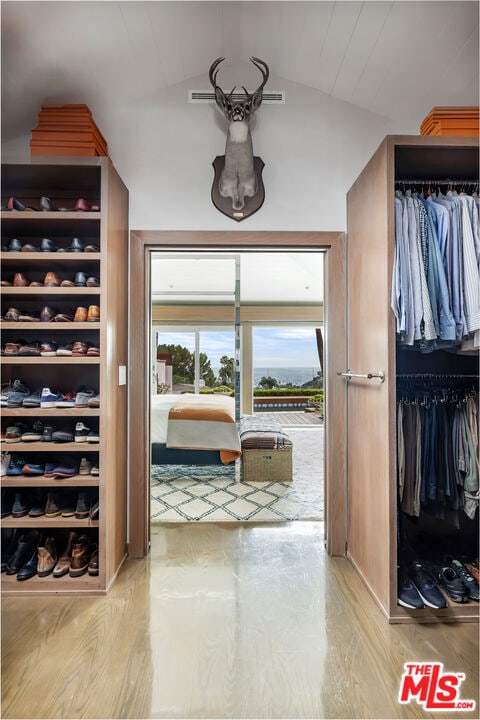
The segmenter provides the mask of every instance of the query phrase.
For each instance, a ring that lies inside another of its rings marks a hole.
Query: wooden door
[[[390,162],[389,143],[385,140],[347,195],[347,349],[348,367],[352,373],[363,374],[385,372],[385,382],[376,377],[347,379],[347,463],[348,511],[347,553],[387,615],[395,588],[395,544],[395,493],[391,475],[394,439],[389,396],[394,397],[393,349],[391,339],[394,335],[390,305],[391,270],[393,261],[390,229],[389,202],[393,196],[393,184],[390,192],[387,180]]]

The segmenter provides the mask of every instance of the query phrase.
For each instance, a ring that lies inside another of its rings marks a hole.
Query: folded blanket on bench
[[[277,420],[270,418],[264,418],[256,416],[242,416],[240,420],[240,435],[241,445],[243,449],[275,449],[293,445],[287,434],[283,432],[281,424]]]

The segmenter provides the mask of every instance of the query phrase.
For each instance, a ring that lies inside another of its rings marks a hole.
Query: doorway
[[[151,339],[146,330],[150,324],[151,279],[149,273],[151,253],[161,251],[182,252],[195,250],[202,252],[223,251],[228,252],[325,251],[325,316],[327,331],[325,335],[325,358],[326,368],[325,469],[326,550],[331,554],[340,555],[345,554],[346,528],[345,427],[346,411],[345,385],[336,377],[336,370],[345,367],[345,239],[343,233],[229,232],[131,231],[131,285],[130,300],[131,346],[129,372],[130,376],[130,453],[129,552],[132,557],[143,557],[149,549],[149,455],[150,449],[144,439],[150,437],[149,398],[149,365],[151,354]],[[140,287],[145,288],[143,293],[137,292]]]

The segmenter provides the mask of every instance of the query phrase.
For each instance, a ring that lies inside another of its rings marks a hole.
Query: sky
[[[254,367],[268,368],[297,367],[319,367],[319,361],[314,328],[300,327],[280,327],[255,327],[253,333]],[[233,331],[201,331],[200,340],[200,352],[205,352],[210,360],[212,368],[220,368],[220,358],[224,355],[234,357],[234,336]],[[179,344],[193,351],[195,346],[194,332],[162,332],[160,339],[161,344]]]

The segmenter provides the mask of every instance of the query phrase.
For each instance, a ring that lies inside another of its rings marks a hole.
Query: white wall
[[[130,229],[269,230],[346,230],[345,194],[386,133],[419,133],[416,127],[394,127],[388,119],[335,99],[316,90],[271,76],[268,89],[286,91],[286,105],[262,105],[252,125],[254,152],[264,160],[265,204],[255,215],[238,223],[224,216],[213,205],[210,197],[213,174],[212,162],[215,156],[224,154],[226,121],[214,104],[187,104],[187,89],[208,89],[204,73],[197,78],[143,98],[134,106],[111,107],[98,101],[90,106],[97,124],[108,141],[109,155],[130,191]],[[29,135],[2,145],[2,161],[29,158]],[[221,85],[230,90],[228,78]]]

